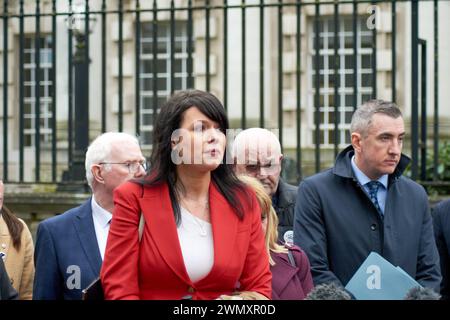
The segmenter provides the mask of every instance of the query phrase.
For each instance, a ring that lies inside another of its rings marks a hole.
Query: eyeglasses
[[[122,163],[116,162],[101,162],[99,163],[100,165],[107,164],[118,164],[123,165],[127,167],[130,174],[134,174],[134,173],[138,172],[141,167],[145,170],[143,171],[147,171],[148,166],[147,162],[120,162]]]

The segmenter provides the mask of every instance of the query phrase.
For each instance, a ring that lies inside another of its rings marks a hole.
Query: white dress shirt
[[[104,256],[106,245],[108,235],[110,226],[110,222],[112,218],[112,214],[108,211],[102,208],[95,200],[94,196],[92,196],[91,206],[95,231],[98,245],[102,260],[104,259]]]

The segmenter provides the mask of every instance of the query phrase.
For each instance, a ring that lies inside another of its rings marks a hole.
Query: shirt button
[[[375,231],[376,229],[376,224],[372,224],[370,227],[372,231]]]
[[[195,291],[196,290],[192,287],[189,287],[188,290],[189,293],[194,293]]]

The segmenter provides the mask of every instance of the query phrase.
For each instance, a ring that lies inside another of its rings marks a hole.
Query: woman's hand
[[[219,296],[216,300],[269,300],[268,298],[261,294],[257,292],[253,291],[244,291],[242,292],[235,292],[231,295],[223,295]]]

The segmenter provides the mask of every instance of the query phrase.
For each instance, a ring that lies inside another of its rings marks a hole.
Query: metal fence
[[[158,82],[161,69],[159,31],[167,30],[165,71],[167,75],[165,89],[169,94],[176,90],[201,85],[198,89],[211,90],[212,77],[219,84],[220,96],[226,109],[230,110],[230,87],[229,68],[238,62],[230,60],[230,39],[238,36],[241,44],[234,49],[240,50],[240,93],[240,128],[248,127],[248,87],[250,82],[259,84],[259,116],[253,125],[264,127],[268,124],[267,109],[274,105],[280,142],[284,145],[284,131],[286,116],[283,116],[285,100],[283,90],[286,86],[284,50],[289,45],[294,56],[294,72],[289,80],[295,91],[295,101],[291,116],[295,117],[294,177],[289,180],[299,180],[303,177],[304,149],[309,146],[302,145],[302,115],[304,104],[301,97],[308,88],[302,87],[303,54],[304,41],[308,41],[310,34],[305,35],[303,18],[311,22],[313,38],[311,45],[312,72],[315,76],[305,79],[312,90],[312,138],[309,144],[313,151],[315,173],[321,170],[324,134],[321,128],[325,112],[321,94],[324,80],[328,81],[330,105],[326,115],[331,129],[327,133],[328,148],[336,155],[345,143],[340,127],[343,119],[340,99],[349,97],[353,110],[365,99],[378,97],[381,89],[377,85],[378,64],[377,57],[377,28],[366,28],[361,22],[361,8],[373,8],[364,16],[366,20],[376,16],[378,5],[389,11],[391,28],[390,48],[391,52],[390,100],[398,101],[398,21],[399,5],[409,10],[410,34],[401,34],[411,40],[410,106],[411,122],[410,135],[412,163],[411,177],[423,181],[438,181],[439,115],[439,93],[437,85],[433,86],[432,130],[427,127],[427,81],[432,78],[433,84],[439,84],[439,29],[438,12],[444,1],[427,1],[432,7],[432,14],[426,22],[433,27],[433,56],[427,56],[427,41],[419,38],[419,4],[425,1],[287,1],[280,0],[204,1],[84,1],[75,6],[75,1],[4,1],[1,15],[3,34],[3,158],[3,179],[8,182],[33,183],[61,182],[57,167],[70,169],[65,179],[69,181],[81,179],[84,153],[89,142],[89,113],[100,107],[101,121],[100,131],[105,132],[114,126],[107,120],[111,108],[108,104],[108,71],[117,73],[117,121],[114,127],[120,131],[124,130],[124,98],[128,92],[123,86],[125,46],[129,46],[124,39],[124,22],[131,17],[133,21],[134,97],[132,112],[134,119],[134,133],[142,135],[143,123],[150,127],[161,104],[161,89]],[[99,105],[92,105],[92,85],[89,81],[93,66],[89,62],[92,51],[100,54],[99,90],[94,93],[98,97]],[[348,73],[342,73],[342,50],[347,50],[355,57],[362,56],[360,41],[366,41],[363,48],[369,57],[367,74],[361,75],[360,58],[349,58],[347,65]],[[182,76],[177,75],[177,25],[181,14],[183,23],[183,67]],[[29,145],[34,149],[34,177],[25,179],[25,150]],[[110,32],[108,22],[111,18],[118,22],[118,33],[116,54],[109,51]],[[324,39],[317,35],[323,32],[325,23],[329,31],[327,41],[327,79],[323,80]],[[43,153],[50,154],[50,177],[45,179],[41,177]],[[99,23],[100,41],[94,44],[89,31],[93,17]],[[201,49],[204,54],[203,73],[194,70],[194,56]],[[238,33],[230,33],[230,15],[234,12],[240,12]],[[267,78],[268,66],[264,61],[274,57],[272,74],[277,80],[270,84]],[[249,56],[248,45],[249,37],[259,37],[259,47]],[[56,99],[62,77],[66,77],[67,89],[63,99]],[[434,173],[427,174],[426,157],[433,153]],[[257,61],[258,76],[248,72],[248,59]],[[8,72],[11,58],[18,63],[17,78]],[[57,116],[63,109],[67,116],[67,125],[57,124]],[[358,92],[363,76],[371,90],[365,93]],[[267,87],[276,96],[275,103],[269,105],[266,96]],[[108,61],[114,54],[117,59],[117,70],[111,71]],[[340,95],[342,76],[345,76],[348,95]],[[203,41],[196,42],[195,27],[204,30]],[[258,24],[248,25],[249,12],[258,17]],[[64,29],[56,25],[61,16],[71,27]],[[66,70],[57,70],[59,59],[68,61]],[[272,52],[267,52],[266,42],[272,39],[276,47]],[[65,53],[61,55],[61,34],[66,34]],[[347,29],[349,36],[344,39],[344,49],[340,47],[340,37]],[[211,53],[214,49],[221,58],[212,64]],[[16,163],[17,175],[10,175],[12,162]],[[427,70],[427,59],[433,59],[433,70]],[[49,32],[42,32],[43,19],[47,22]],[[11,93],[16,96],[17,104],[11,107]],[[214,75],[213,67],[222,69],[220,76]],[[13,25],[18,35],[10,40]],[[59,149],[68,154],[61,161]],[[360,40],[358,32],[364,32],[366,40]],[[148,96],[143,96],[143,85],[149,91]],[[219,23],[212,23],[211,16],[218,17]],[[152,17],[144,23],[141,17],[145,15]],[[27,90],[34,93],[31,99],[27,99]],[[293,23],[284,23],[288,14]],[[30,58],[33,62],[33,68],[27,69]],[[142,76],[144,69],[148,71],[148,79]],[[143,61],[144,53],[153,58]],[[68,8],[59,11],[62,2]],[[9,153],[18,155],[13,161]],[[144,118],[144,111],[153,116]],[[145,31],[147,42],[141,40]],[[291,35],[286,43],[286,31]],[[14,55],[5,54],[13,49]],[[43,67],[51,61],[51,67]],[[285,30],[286,25],[294,30]],[[179,79],[183,85],[177,86]],[[12,109],[15,116],[9,114]],[[47,147],[42,147],[43,140]]]

